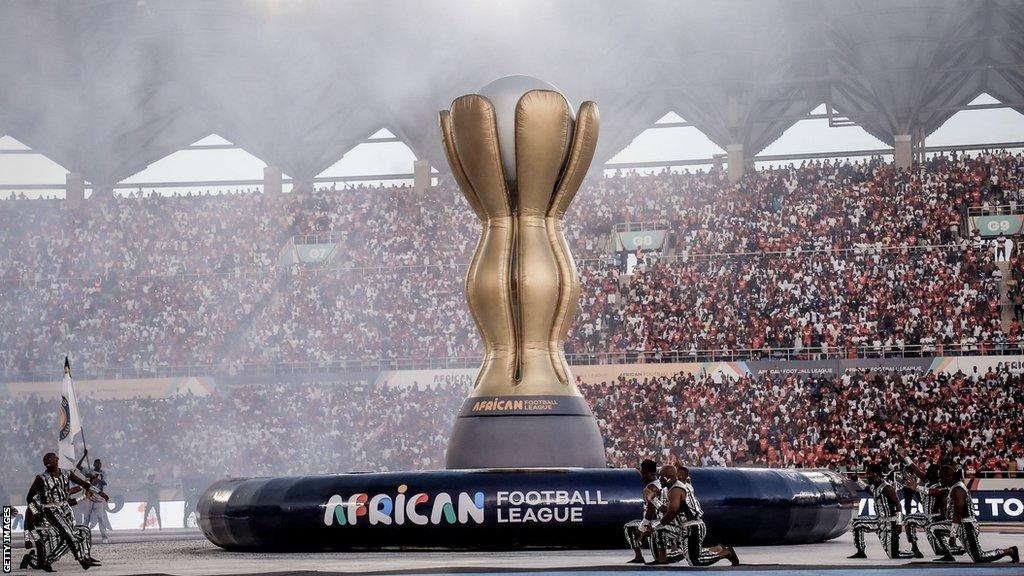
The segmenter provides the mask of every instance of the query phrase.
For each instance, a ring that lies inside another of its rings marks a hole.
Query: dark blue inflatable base
[[[499,469],[384,473],[222,480],[211,486],[199,501],[200,524],[209,541],[228,550],[283,551],[394,549],[501,550],[532,548],[607,549],[625,547],[622,525],[640,516],[642,481],[637,471],[614,469]],[[855,488],[837,473],[823,470],[691,468],[692,481],[705,512],[709,541],[735,545],[793,544],[819,542],[834,538],[847,530],[856,506]]]

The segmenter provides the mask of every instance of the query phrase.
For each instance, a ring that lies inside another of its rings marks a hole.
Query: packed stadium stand
[[[915,172],[900,171],[880,160],[809,162],[797,167],[754,170],[734,186],[720,172],[627,174],[593,180],[568,215],[569,237],[581,270],[583,292],[567,350],[574,362],[587,363],[642,358],[652,361],[678,359],[840,356],[977,352],[1020,347],[1020,325],[1003,321],[1003,276],[1014,287],[1021,260],[1011,250],[1008,267],[997,262],[993,244],[967,233],[967,208],[1020,202],[1024,155],[1006,153],[935,157]],[[163,374],[196,365],[349,362],[402,359],[409,368],[448,359],[477,360],[481,344],[465,303],[463,277],[479,228],[453,187],[445,184],[420,197],[407,188],[324,190],[274,197],[253,193],[169,197],[148,195],[112,199],[84,216],[58,201],[13,200],[0,203],[0,248],[7,256],[0,265],[4,296],[0,301],[0,365],[7,374],[42,372],[53,368],[52,349],[67,350],[84,374],[165,368]],[[634,267],[608,249],[615,224],[657,221],[673,232],[662,250],[643,252]],[[285,262],[278,256],[289,240],[326,237],[333,257],[314,262]]]

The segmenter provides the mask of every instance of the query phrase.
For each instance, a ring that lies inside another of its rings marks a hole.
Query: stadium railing
[[[331,232],[322,232],[318,233],[303,234],[291,236],[295,244],[309,244],[332,243],[338,243],[342,238],[342,234]]]
[[[669,262],[673,261],[735,259],[788,258],[808,257],[824,255],[841,256],[849,255],[856,256],[869,256],[895,253],[902,254],[918,254],[944,250],[959,251],[982,248],[977,243],[965,241],[957,244],[885,245],[879,243],[861,244],[847,248],[808,248],[800,247],[783,251],[753,251],[702,253],[690,253],[683,251],[673,254],[656,256],[660,261]],[[579,259],[574,260],[579,267],[598,265],[615,265],[618,261],[613,255],[595,258]]]
[[[1024,214],[1024,202],[1014,204],[1009,204],[985,206],[973,206],[968,208],[968,216],[1010,215]]]
[[[652,222],[621,222],[613,224],[613,232],[633,232],[655,230],[666,230],[670,228],[670,225],[664,221],[656,221]]]
[[[965,472],[965,477],[969,479],[977,478],[980,479],[1024,479],[1024,470],[981,470],[979,471]],[[853,479],[863,476],[866,470],[862,466],[861,468],[839,469],[841,473],[845,474]]]

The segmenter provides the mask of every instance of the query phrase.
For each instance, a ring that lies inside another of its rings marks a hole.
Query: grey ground
[[[465,552],[432,552],[278,553],[238,553],[221,550],[194,532],[155,534],[119,533],[111,544],[95,543],[93,555],[105,565],[88,570],[88,576],[110,576],[165,573],[184,576],[306,571],[357,573],[390,571],[445,570],[532,569],[536,570],[589,569],[600,570],[621,566],[632,554],[626,550],[578,551]],[[876,541],[868,540],[868,560],[847,560],[847,556],[853,552],[852,536],[847,534],[833,541],[813,545],[737,548],[741,562],[771,570],[773,566],[860,567],[877,566],[895,567],[909,562],[886,560]],[[996,532],[989,528],[982,535],[982,544],[987,548],[1024,546],[1024,534],[1019,529]],[[68,555],[55,566],[60,573],[84,574]],[[1015,567],[1007,566],[999,574],[1024,574],[1024,564]],[[22,552],[15,549],[15,573],[23,572],[16,568]],[[963,572],[955,568],[941,572],[954,576]],[[934,565],[920,566],[927,572]]]

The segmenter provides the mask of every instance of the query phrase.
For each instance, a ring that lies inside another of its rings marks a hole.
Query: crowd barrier
[[[144,523],[144,514],[146,503],[139,501],[117,501],[107,502],[108,510],[107,517],[113,530],[141,530],[145,526],[146,530],[162,528],[167,529],[197,528],[197,518],[194,512],[194,506],[190,507],[189,515],[185,515],[186,504],[185,500],[171,500],[159,502],[160,514],[160,523],[158,524],[156,514],[151,510]],[[23,524],[26,506],[14,506],[20,516],[11,524],[15,533],[23,532]],[[84,523],[84,515],[87,510],[85,501],[73,508],[78,523]],[[98,526],[94,526],[92,531],[99,532]]]

